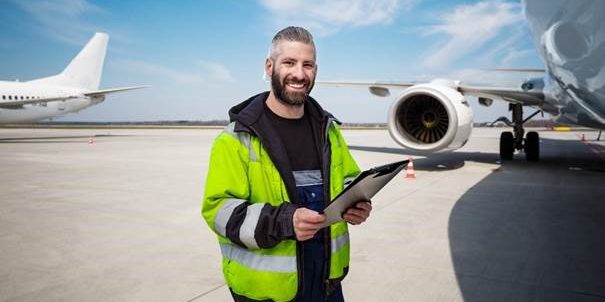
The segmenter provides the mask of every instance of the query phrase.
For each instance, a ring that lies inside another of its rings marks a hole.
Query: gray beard
[[[285,83],[284,85],[280,82],[279,75],[274,69],[271,79],[271,83],[273,91],[276,97],[280,102],[284,104],[298,107],[303,105],[310,92],[313,87],[311,84],[306,93],[290,93],[285,90]]]

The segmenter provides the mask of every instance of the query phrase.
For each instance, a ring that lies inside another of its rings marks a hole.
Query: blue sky
[[[304,26],[314,34],[318,52],[319,80],[414,80],[441,77],[485,80],[488,75],[479,69],[505,67],[542,68],[542,62],[535,50],[518,1],[392,0],[288,0],[158,1],[109,1],[75,0],[37,1],[1,0],[0,5],[0,67],[0,79],[24,81],[60,72],[96,31],[108,33],[110,37],[101,88],[146,84],[152,88],[111,95],[101,104],[60,119],[74,121],[134,121],[226,119],[229,108],[252,95],[269,88],[269,84],[262,79],[264,59],[274,32],[288,25]],[[312,93],[324,107],[345,122],[384,122],[392,99],[374,97],[362,88],[316,87]],[[488,121],[506,113],[506,104],[497,104],[489,108],[480,107],[471,99],[477,121]]]

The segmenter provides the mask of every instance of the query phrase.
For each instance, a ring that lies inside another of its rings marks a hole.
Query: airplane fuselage
[[[96,33],[61,73],[25,82],[14,82],[0,81],[0,124],[13,123],[28,123],[76,112],[104,101],[107,94],[143,88],[148,86],[135,86],[103,89],[99,89],[109,35],[102,33]]]
[[[26,104],[9,107],[0,108],[0,123],[19,123],[34,122],[39,120],[79,111],[103,101],[105,97],[96,97],[94,98],[83,96],[84,90],[70,87],[34,84],[26,82],[12,82],[0,81],[0,100],[5,101],[28,100],[51,98],[59,98],[76,95],[82,96],[54,102]]]
[[[555,122],[566,124],[573,124],[586,127],[601,129],[605,129],[605,116],[598,109],[605,106],[605,98],[597,94],[586,87],[566,84],[554,75],[550,74],[543,80],[547,83],[544,90],[545,102],[541,109],[552,114]]]
[[[525,15],[533,34],[534,41],[544,62],[547,73],[545,80],[545,102],[546,110],[556,115],[556,120],[562,122],[576,124],[583,126],[605,129],[605,30],[604,32],[605,20],[601,17],[605,10],[605,5],[600,1],[586,1],[554,0],[550,1],[524,0]]]

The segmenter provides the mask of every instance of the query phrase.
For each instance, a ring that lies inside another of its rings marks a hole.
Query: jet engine
[[[415,85],[405,90],[392,104],[388,114],[388,127],[390,135],[397,143],[406,148],[418,151],[430,152],[455,150],[463,146],[467,141],[472,131],[473,113],[468,103],[463,95],[455,89],[457,83],[446,80],[435,80],[429,83]]]

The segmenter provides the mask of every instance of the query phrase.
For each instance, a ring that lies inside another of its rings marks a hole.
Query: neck
[[[304,104],[300,106],[294,106],[286,104],[277,99],[272,90],[267,99],[266,103],[270,110],[277,115],[284,118],[291,119],[298,119],[303,117],[304,113]]]

